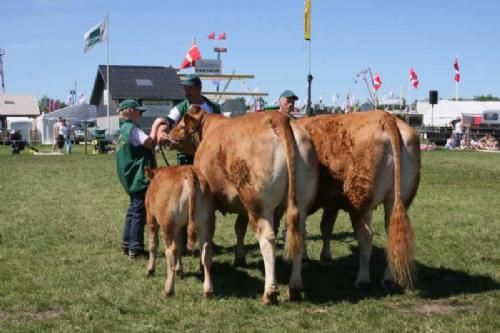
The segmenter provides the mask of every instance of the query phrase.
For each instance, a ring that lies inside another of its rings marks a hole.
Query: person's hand
[[[168,132],[166,131],[160,131],[158,134],[158,143],[161,145],[165,145],[168,141]]]

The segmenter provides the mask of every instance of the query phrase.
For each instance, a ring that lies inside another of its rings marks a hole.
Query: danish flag
[[[181,63],[180,69],[182,69],[194,66],[196,61],[200,59],[201,59],[201,54],[198,48],[196,43],[193,43],[191,47],[185,57],[182,64]]]
[[[413,68],[410,68],[410,78],[411,84],[416,90],[418,87],[418,85],[419,83],[417,75]]]
[[[454,79],[457,83],[458,82],[460,81],[460,75],[458,59],[456,58],[455,57],[454,65],[453,65],[455,70],[455,74]]]
[[[215,39],[215,32],[213,32],[208,35],[208,39],[216,40]]]
[[[226,32],[223,32],[219,34],[218,39],[219,40],[226,40]]]
[[[375,91],[378,91],[378,88],[379,90],[382,84],[381,78],[380,77],[378,73],[376,73],[373,81],[373,84]]]

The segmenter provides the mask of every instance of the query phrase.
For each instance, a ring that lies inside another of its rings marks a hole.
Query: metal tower
[[[6,93],[5,86],[4,78],[3,63],[2,57],[5,55],[5,50],[1,48],[0,49],[0,72],[1,80],[2,90],[4,94]]]

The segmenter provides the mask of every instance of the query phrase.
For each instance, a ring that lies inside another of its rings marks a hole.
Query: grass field
[[[372,283],[370,290],[358,291],[354,287],[358,259],[356,243],[346,214],[340,213],[332,243],[334,261],[332,267],[320,267],[317,261],[320,249],[319,214],[308,218],[309,250],[313,263],[303,271],[305,297],[301,303],[283,302],[290,271],[289,265],[278,259],[278,279],[282,296],[278,306],[264,306],[260,299],[263,288],[263,263],[252,232],[247,233],[248,268],[232,268],[235,238],[233,232],[234,215],[217,216],[215,242],[223,248],[214,256],[213,275],[216,296],[208,301],[202,298],[202,277],[195,272],[198,258],[191,256],[184,259],[186,277],[177,280],[175,297],[167,300],[161,297],[166,269],[164,257],[160,257],[155,278],[145,278],[146,260],[132,261],[122,255],[119,247],[127,198],[116,180],[114,155],[83,155],[83,146],[75,146],[75,152],[68,156],[34,156],[25,151],[18,156],[12,156],[8,147],[0,146],[0,332],[285,332],[500,332],[500,326],[500,197],[500,154],[475,152],[439,151],[424,152],[422,156],[422,177],[419,192],[409,213],[415,229],[418,281],[415,290],[400,294],[388,294],[378,285],[383,273],[385,240],[381,209],[377,210],[374,220],[375,238],[371,269]],[[169,153],[169,161],[174,162],[173,154]]]

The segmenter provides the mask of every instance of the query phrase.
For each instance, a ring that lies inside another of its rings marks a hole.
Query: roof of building
[[[0,116],[13,117],[32,117],[40,115],[40,111],[38,106],[38,102],[35,96],[31,95],[22,95],[0,94]]]
[[[180,80],[175,69],[171,67],[153,66],[145,66],[109,65],[109,77],[110,93],[113,100],[120,100],[130,98],[141,99],[184,100],[184,92],[180,84]],[[105,65],[100,65],[98,68],[90,101],[91,105],[98,105],[104,90],[107,76],[107,70]]]

